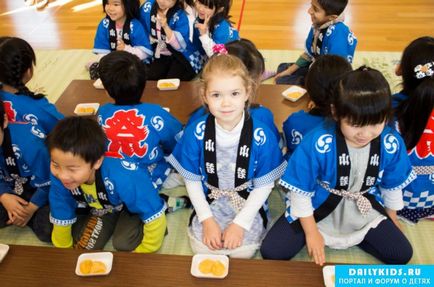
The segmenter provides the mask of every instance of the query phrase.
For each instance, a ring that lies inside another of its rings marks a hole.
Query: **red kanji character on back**
[[[433,111],[428,119],[428,122],[426,128],[425,128],[423,133],[419,140],[418,144],[415,147],[412,152],[415,152],[418,157],[422,159],[428,157],[430,154],[434,156],[434,109]]]
[[[137,115],[137,109],[132,109],[130,110],[120,110],[115,112],[112,117],[106,120],[103,126],[109,141],[108,150],[110,152],[121,153],[130,157],[135,156],[142,157],[147,154],[148,145],[145,141],[149,134],[149,130],[147,126],[143,124],[146,117]]]
[[[11,122],[15,122],[16,120],[16,114],[17,114],[15,110],[13,109],[12,102],[8,101],[3,101],[5,112],[9,121]]]

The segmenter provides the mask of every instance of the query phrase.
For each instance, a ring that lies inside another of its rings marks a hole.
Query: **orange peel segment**
[[[206,259],[202,261],[201,261],[198,266],[199,271],[204,274],[211,274],[215,276],[221,276],[224,274],[225,270],[225,265],[220,261],[218,260]]]
[[[90,260],[86,259],[88,260],[83,260],[80,264],[79,268],[81,273],[86,275],[93,274],[101,274],[106,272],[106,266],[103,262]]]
[[[159,86],[161,88],[174,88],[177,86],[173,83],[169,82],[162,82],[164,83],[160,83]]]

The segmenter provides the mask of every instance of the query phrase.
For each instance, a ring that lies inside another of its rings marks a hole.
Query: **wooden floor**
[[[0,35],[9,35],[21,37],[30,42],[33,47],[55,49],[66,48],[91,48],[93,44],[93,38],[98,23],[103,16],[101,0],[50,0],[49,6],[39,11],[32,7],[26,7],[23,0],[0,0]],[[434,34],[434,0],[350,0],[346,12],[346,22],[355,33],[359,41],[358,50],[373,51],[401,51],[412,40],[420,36]],[[310,18],[306,12],[310,4],[310,0],[245,0],[245,6],[240,30],[241,36],[253,40],[261,49],[302,49],[310,24]],[[243,0],[233,0],[232,19],[237,27],[240,18],[240,12]]]

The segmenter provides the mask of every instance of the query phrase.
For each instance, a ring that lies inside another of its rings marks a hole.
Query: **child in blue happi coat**
[[[98,79],[98,61],[105,55],[113,51],[126,51],[137,56],[143,61],[151,58],[153,54],[149,39],[138,19],[139,15],[140,0],[102,0],[103,10],[106,16],[99,24],[96,33],[94,41],[93,53],[98,55],[97,60],[91,61],[88,65],[90,73],[91,79]]]
[[[193,79],[201,70],[206,58],[200,52],[192,43],[190,39],[190,26],[188,18],[184,9],[184,1],[180,0],[147,0],[140,8],[140,21],[143,26],[152,46],[153,56],[151,63],[148,65],[149,71],[148,76],[148,80],[156,80],[168,78],[179,78],[180,80],[187,81]]]
[[[336,89],[332,107],[333,119],[313,130],[306,136],[289,159],[288,166],[280,181],[281,185],[289,191],[287,195],[287,210],[272,227],[265,238],[261,247],[262,256],[267,259],[291,259],[306,245],[309,254],[317,264],[325,264],[325,246],[336,249],[345,249],[356,245],[386,264],[405,264],[412,258],[412,246],[400,229],[396,212],[403,208],[402,189],[416,177],[407,154],[405,145],[398,133],[386,125],[391,116],[391,96],[387,81],[379,71],[362,67],[345,75],[339,82]]]
[[[47,100],[44,94],[33,92],[27,88],[26,83],[28,83],[32,77],[36,63],[36,57],[34,51],[28,42],[22,39],[14,37],[0,37],[0,98],[3,102],[9,122],[27,122],[32,124],[31,133],[43,139],[49,133],[59,120],[63,118],[63,115],[57,111],[56,107]]]
[[[311,18],[312,25],[305,44],[305,52],[299,57],[295,63],[282,63],[278,66],[275,80],[277,84],[287,84],[304,85],[304,78],[308,70],[309,65],[320,55],[330,54],[342,56],[350,63],[352,62],[355,50],[357,44],[357,40],[354,35],[347,26],[343,23],[344,17],[344,10],[349,0],[312,0],[308,12]]]
[[[51,185],[49,194],[50,208],[50,220],[53,224],[52,241],[56,247],[95,250],[103,248],[113,234],[113,247],[118,250],[148,253],[157,251],[161,246],[166,230],[165,204],[158,194],[158,190],[154,187],[148,174],[142,169],[134,168],[134,163],[105,152],[106,146],[106,137],[103,130],[94,119],[82,117],[69,117],[59,122],[47,138],[46,142],[51,156]]]
[[[242,38],[242,39],[230,42],[224,45],[224,50],[219,52],[227,53],[237,57],[242,61],[255,83],[256,91],[252,91],[253,95],[249,110],[250,115],[256,119],[266,124],[275,135],[280,144],[281,138],[278,130],[274,123],[274,115],[268,108],[260,104],[254,103],[258,88],[263,74],[265,70],[265,65],[263,56],[256,47],[250,40]],[[208,112],[207,107],[202,106],[191,115],[186,125],[187,126]]]
[[[42,139],[31,132],[32,126],[30,123],[14,123],[8,121],[3,104],[0,100],[0,229],[9,225],[13,225],[21,227],[29,226],[40,240],[46,242],[51,242],[51,236],[52,226],[49,220],[48,194],[50,183],[49,162],[49,158],[47,150]]]
[[[229,13],[231,6],[231,0],[199,0],[195,2],[195,8],[197,12],[197,17],[194,25],[193,42],[196,46],[200,47],[201,52],[209,57],[211,57],[214,53],[213,48],[215,44],[224,44],[239,39],[239,32],[234,28],[229,20]]]
[[[397,74],[402,76],[403,80],[403,90],[393,96],[393,103],[395,110],[396,120],[394,125],[401,134],[406,145],[408,153],[414,169],[417,175],[417,179],[404,188],[404,208],[398,212],[399,217],[410,223],[417,223],[420,219],[432,217],[434,214],[434,38],[429,36],[421,37],[411,42],[405,49],[402,56],[401,62],[397,70]]]
[[[255,83],[241,61],[232,55],[215,55],[210,59],[202,72],[200,94],[210,113],[201,117],[186,128],[182,138],[168,160],[186,180],[186,187],[194,208],[188,232],[193,253],[208,253],[225,254],[234,257],[250,258],[254,255],[259,246],[268,225],[268,217],[264,205],[274,185],[274,180],[280,177],[286,165],[276,138],[266,125],[248,114],[248,109]]]

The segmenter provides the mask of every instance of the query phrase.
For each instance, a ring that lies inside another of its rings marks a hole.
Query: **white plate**
[[[100,78],[98,78],[93,84],[93,86],[97,89],[104,89],[104,87]]]
[[[5,244],[0,244],[0,264],[4,258],[7,254],[9,250],[9,246]]]
[[[301,98],[306,92],[306,90],[298,86],[292,86],[282,92],[282,96],[286,99],[290,100],[290,101],[294,102]]]
[[[191,274],[196,277],[201,278],[212,278],[221,279],[226,277],[228,273],[229,267],[229,260],[228,256],[223,255],[203,254],[195,254],[192,259],[191,270]],[[216,276],[211,273],[206,274],[202,273],[199,269],[199,264],[206,259],[210,259],[215,261],[218,260],[225,266],[225,272],[220,276]]]
[[[99,103],[81,103],[76,106],[74,110],[74,113],[78,115],[93,115],[97,112],[100,105]],[[91,111],[87,111],[84,109],[91,109],[89,108],[93,109]]]
[[[113,257],[113,253],[109,252],[95,252],[93,253],[84,253],[79,256],[77,262],[75,271],[76,275],[81,276],[100,276],[109,274],[112,268]],[[102,273],[92,274],[84,274],[80,272],[80,265],[83,260],[88,260],[99,261],[105,264],[106,268],[106,272]]]
[[[168,107],[164,107],[162,108],[168,112],[170,112],[170,108]]]
[[[157,88],[160,90],[177,90],[180,84],[180,79],[175,78],[173,79],[164,79],[158,80],[157,84]],[[168,86],[165,86],[166,85]]]
[[[326,287],[334,287],[336,278],[335,277],[335,266],[333,265],[323,266],[323,273],[324,283]]]

